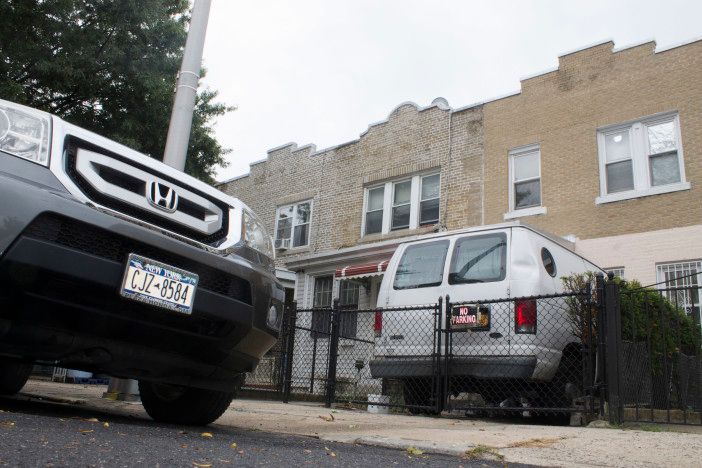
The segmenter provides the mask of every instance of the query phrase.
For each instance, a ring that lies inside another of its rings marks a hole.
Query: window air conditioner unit
[[[279,250],[285,250],[290,248],[291,243],[291,239],[287,238],[289,239],[276,239],[275,242],[275,248]]]

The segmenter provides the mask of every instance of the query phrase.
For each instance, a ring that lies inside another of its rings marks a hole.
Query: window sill
[[[611,194],[604,195],[596,198],[595,202],[597,205],[602,204],[637,198],[685,190],[689,190],[692,185],[688,182],[679,182],[679,183],[655,187],[643,190],[636,190]]]
[[[311,252],[312,250],[311,245],[306,245],[308,246],[292,247],[285,249],[276,249],[276,256],[282,256],[296,254]]]
[[[414,229],[403,229],[391,231],[385,234],[381,233],[367,234],[363,236],[359,239],[358,243],[363,243],[376,242],[385,240],[396,239],[410,236],[414,236],[429,233],[438,232],[438,224],[434,225],[421,226]]]
[[[547,208],[543,206],[537,206],[539,207],[534,207],[516,210],[508,212],[504,214],[504,219],[507,220],[514,219],[522,217],[540,215],[547,213]]]

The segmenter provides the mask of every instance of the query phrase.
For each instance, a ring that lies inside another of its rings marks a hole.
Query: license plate
[[[490,329],[490,313],[489,308],[484,306],[463,305],[461,306],[454,306],[451,311],[450,324],[452,330],[462,330],[485,331]]]
[[[190,315],[198,281],[198,275],[163,263],[133,254],[129,254],[121,290],[121,295],[127,298]]]

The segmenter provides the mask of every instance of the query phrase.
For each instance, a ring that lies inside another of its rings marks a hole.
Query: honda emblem
[[[178,196],[175,190],[171,187],[158,181],[150,181],[149,188],[147,194],[147,199],[150,204],[164,211],[171,213],[176,212],[178,205]]]

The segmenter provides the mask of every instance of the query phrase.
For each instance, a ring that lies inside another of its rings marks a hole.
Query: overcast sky
[[[239,108],[216,123],[216,137],[233,152],[229,155],[230,167],[217,172],[218,181],[248,173],[250,163],[265,158],[268,149],[293,141],[301,145],[312,143],[321,149],[357,138],[370,123],[382,120],[401,102],[412,101],[424,107],[441,95],[455,108],[518,91],[520,78],[557,67],[558,55],[612,38],[617,48],[654,39],[659,50],[702,37],[702,0],[572,1],[530,1],[306,0],[273,1],[213,0],[203,60],[208,72],[203,84],[219,91],[221,101]]]

